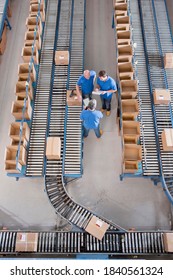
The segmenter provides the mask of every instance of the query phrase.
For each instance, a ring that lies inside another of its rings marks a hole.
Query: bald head
[[[89,70],[85,70],[83,74],[86,79],[89,79],[90,77],[90,71]]]

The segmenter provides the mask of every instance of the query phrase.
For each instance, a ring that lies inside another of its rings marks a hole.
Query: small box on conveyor
[[[155,89],[153,94],[154,100],[154,104],[166,104],[166,105],[170,103],[171,100],[170,91],[169,89]]]

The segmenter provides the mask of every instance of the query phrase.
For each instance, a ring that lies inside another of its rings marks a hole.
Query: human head
[[[101,70],[100,72],[99,70],[99,78],[104,81],[105,80],[107,79],[107,74],[105,70]]]
[[[90,71],[89,70],[85,70],[83,74],[86,79],[89,79],[90,77]]]
[[[91,99],[93,100],[90,100],[87,107],[89,108],[87,109],[91,109],[89,110],[94,111],[96,109],[97,101],[95,99]]]

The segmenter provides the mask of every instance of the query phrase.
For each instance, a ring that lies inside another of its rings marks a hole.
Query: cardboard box
[[[118,63],[118,71],[120,80],[121,80],[121,78],[126,79],[122,77],[128,77],[127,78],[127,80],[128,80],[133,78],[133,74],[134,70],[133,72],[133,67],[131,62],[126,62],[128,63]],[[128,78],[129,77],[131,78]]]
[[[138,92],[138,84],[137,80],[124,80],[120,82],[121,94],[122,98],[124,94],[126,97],[127,95],[131,97],[131,98],[135,98]]]
[[[123,143],[126,144],[138,144],[139,142],[139,135],[123,135]]]
[[[127,11],[115,10],[115,14],[114,12],[115,19],[117,16],[127,16]]]
[[[130,21],[129,16],[116,16],[115,20],[116,18],[116,24],[130,24]]]
[[[38,233],[30,233],[18,232],[16,238],[15,251],[18,252],[35,252],[37,251],[38,237]]]
[[[118,56],[128,56],[133,55],[133,53],[131,45],[127,45],[129,46],[118,46]]]
[[[125,143],[123,152],[124,156],[124,161],[141,161],[142,159],[142,149],[141,145],[131,144],[126,144]]]
[[[106,223],[100,219],[95,216],[93,216],[86,227],[85,230],[92,235],[97,238],[97,239],[102,240],[103,237],[107,229],[109,228],[109,224]]]
[[[41,42],[41,37],[38,31],[36,33],[33,31],[28,31],[26,32],[25,33],[25,38],[24,45],[25,47],[32,46],[34,42],[34,37],[35,39],[35,44],[38,50],[42,49],[41,48],[42,40]]]
[[[54,160],[59,160],[61,157],[61,141],[60,137],[49,137],[47,138],[46,151],[46,155],[47,159]]]
[[[67,105],[70,106],[82,106],[82,99],[80,102],[77,97],[76,91],[73,91],[73,92],[75,95],[71,97],[70,96],[70,95],[72,91],[71,90],[67,90]]]
[[[118,64],[123,63],[132,62],[132,55],[128,55],[130,56],[119,56],[117,59]]]
[[[26,81],[28,79],[29,75],[29,67],[30,69],[30,77],[32,82],[35,81],[36,81],[36,72],[33,62],[31,65],[28,63],[21,63],[23,64],[19,64],[18,67],[18,79],[21,80]]]
[[[26,20],[26,24],[28,32],[29,31],[35,31],[36,29],[36,25],[37,27],[37,31],[38,31],[40,35],[42,35],[42,31],[43,31],[41,18],[36,16],[29,16]]]
[[[132,72],[128,72],[126,73],[122,73],[119,75],[119,79],[120,81],[124,80],[128,81],[126,80],[133,80],[133,73]],[[127,94],[127,95],[122,97],[122,99],[125,98],[130,99],[128,98],[132,98],[132,96]]]
[[[22,100],[17,100],[12,102],[11,114],[15,117],[16,120],[22,120],[23,118],[23,113],[24,101]],[[32,109],[29,97],[26,103],[26,108],[24,114],[24,118],[28,120],[31,120],[32,116]]]
[[[4,24],[4,26],[1,39],[0,42],[0,54],[1,56],[4,52],[6,47],[7,38],[7,34],[6,36],[7,31],[6,24]]]
[[[127,31],[117,31],[117,41],[119,39],[123,39],[130,40],[131,39],[131,35],[129,30]]]
[[[31,62],[32,48],[33,47],[24,47],[23,49],[22,47],[22,51],[21,55],[23,59],[24,62],[27,63]],[[39,56],[38,51],[35,45],[33,55],[34,62],[37,66],[39,63]]]
[[[137,121],[123,121],[122,123],[123,135],[138,135],[139,137],[140,133],[140,123]]]
[[[115,7],[115,10],[126,11],[127,11],[127,5],[126,1],[117,2],[117,0],[114,7]]]
[[[30,7],[30,16],[32,15],[37,16],[39,8],[39,4],[31,4]],[[43,2],[40,6],[40,13],[42,22],[45,22],[45,5],[44,7]]]
[[[116,25],[116,29],[117,33],[119,31],[129,31],[130,29],[130,24],[120,24]]]
[[[138,161],[125,161],[123,165],[123,172],[126,173],[136,173],[138,170]]]
[[[25,138],[28,142],[29,141],[30,131],[30,129],[27,123],[25,122],[23,123],[23,127],[20,122],[14,122],[12,123],[11,123],[9,128],[9,132],[8,134],[10,138],[16,141],[19,141],[20,139],[20,128],[21,130],[21,140],[23,141]]]
[[[164,67],[167,68],[173,68],[173,53],[166,53],[164,56]]]
[[[173,151],[173,129],[171,128],[167,128],[163,130],[161,135],[163,147],[164,152],[165,151]]]
[[[27,85],[26,86],[26,81],[19,81],[16,83],[15,90],[15,95],[23,98],[23,99],[27,97],[26,87]],[[33,88],[31,82],[31,80],[28,84],[28,95],[32,101],[33,98]]]
[[[55,65],[68,65],[69,63],[69,51],[55,51]]]
[[[131,119],[131,118],[134,119],[138,116],[139,113],[138,102],[136,99],[130,99],[126,100],[121,100],[121,105],[122,117],[124,120]]]
[[[164,247],[166,252],[173,253],[173,232],[166,232],[164,233],[163,234],[163,239]]]
[[[154,104],[166,104],[166,105],[170,103],[171,100],[170,91],[169,89],[155,89],[153,95],[154,100]]]
[[[5,163],[5,171],[8,173],[16,174],[20,174],[22,170],[22,165],[18,163],[17,169],[16,167],[16,163],[14,164],[9,163]]]
[[[11,146],[7,146],[5,152],[5,163],[14,164],[16,163],[16,158],[18,149],[18,145],[14,146],[15,145],[9,145]],[[20,152],[18,162],[22,165],[26,165],[26,160],[27,154],[26,149],[22,146],[20,146]]]
[[[122,46],[126,46],[130,45],[131,42],[130,39],[119,39],[117,40],[118,46],[118,47]]]

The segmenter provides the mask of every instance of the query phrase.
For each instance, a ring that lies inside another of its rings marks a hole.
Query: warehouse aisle
[[[121,182],[118,177],[121,172],[122,153],[121,142],[116,121],[116,96],[114,95],[113,99],[111,117],[104,116],[102,123],[104,134],[100,140],[96,139],[94,132],[91,132],[88,138],[84,140],[84,157],[83,161],[84,173],[83,178],[68,186],[67,189],[73,199],[84,205],[98,214],[106,218],[127,229],[132,228],[139,230],[170,229],[169,221],[170,205],[166,197],[163,192],[161,185],[154,186],[150,179],[130,178],[126,178]],[[114,33],[111,27],[112,21],[112,0],[95,0],[93,1],[87,0],[86,32],[85,61],[85,69],[93,69],[98,73],[100,69],[105,69],[109,75],[115,78],[116,61],[115,56],[115,48]],[[99,109],[101,104],[99,98],[97,98],[98,103],[97,108]]]

